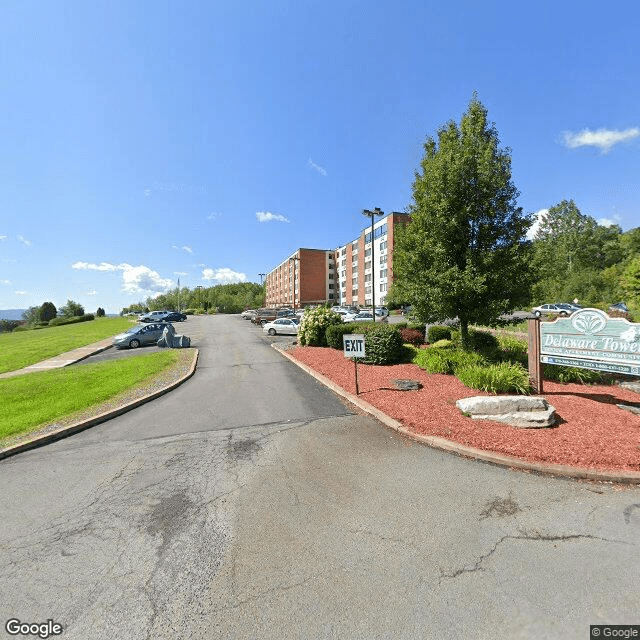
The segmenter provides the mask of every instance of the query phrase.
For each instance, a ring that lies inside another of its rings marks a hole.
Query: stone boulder
[[[476,420],[489,420],[501,422],[517,428],[540,428],[553,426],[555,422],[555,408],[542,397],[530,396],[478,396],[457,400],[456,405],[461,412]]]
[[[157,346],[161,347],[178,348],[185,348],[190,346],[190,338],[183,335],[176,335],[174,327],[172,325],[168,325],[163,329],[163,334],[157,342]]]

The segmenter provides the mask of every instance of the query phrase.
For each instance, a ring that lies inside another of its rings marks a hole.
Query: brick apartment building
[[[338,287],[337,303],[343,305],[385,305],[388,289],[393,279],[393,253],[396,225],[407,223],[410,218],[408,214],[392,212],[373,224],[373,252],[372,248],[371,226],[366,227],[357,238],[336,249],[335,253]],[[375,291],[371,290],[375,280]]]
[[[289,306],[296,308],[311,304],[320,304],[326,301],[335,299],[335,269],[334,250],[300,248],[267,274],[266,279],[266,307]]]
[[[298,308],[306,305],[323,303],[327,301],[342,305],[372,305],[372,284],[375,279],[375,305],[385,305],[388,288],[393,280],[393,254],[395,231],[398,224],[406,224],[410,218],[408,214],[391,212],[373,224],[373,265],[371,258],[372,250],[371,225],[364,229],[357,238],[334,250],[312,249],[299,249],[268,273],[266,277],[266,306],[290,306]]]

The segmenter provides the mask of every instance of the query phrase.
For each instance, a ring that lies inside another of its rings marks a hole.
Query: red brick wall
[[[297,302],[297,306],[314,302],[323,301],[327,300],[328,271],[328,261],[326,252],[322,250],[301,249],[298,253],[300,259],[298,265],[299,272],[296,279],[300,284],[300,298]]]

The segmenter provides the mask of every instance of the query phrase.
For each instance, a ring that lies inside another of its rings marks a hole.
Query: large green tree
[[[468,328],[470,323],[494,324],[501,315],[528,301],[532,276],[529,265],[531,248],[525,237],[532,220],[515,204],[519,193],[512,180],[510,149],[500,149],[497,129],[487,118],[487,111],[475,94],[459,125],[452,121],[439,129],[436,140],[430,136],[424,146],[425,153],[413,185],[413,201],[410,206],[411,221],[400,234],[394,252],[394,297],[413,304],[417,316],[428,322],[457,317],[460,323],[462,344],[469,345]]]

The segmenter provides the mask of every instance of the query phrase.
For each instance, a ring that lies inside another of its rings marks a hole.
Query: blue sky
[[[627,230],[640,225],[640,58],[637,29],[640,5],[632,0],[607,2],[403,1],[217,0],[213,2],[5,0],[0,11],[0,308],[23,308],[50,300],[58,306],[73,298],[91,311],[102,305],[110,314],[180,283],[192,287],[236,280],[256,281],[298,247],[333,248],[355,238],[367,223],[362,208],[402,211],[411,202],[411,185],[427,139],[451,118],[459,122],[475,90],[500,134],[501,145],[512,149],[513,175],[525,211],[533,214],[571,197],[584,213]]]

